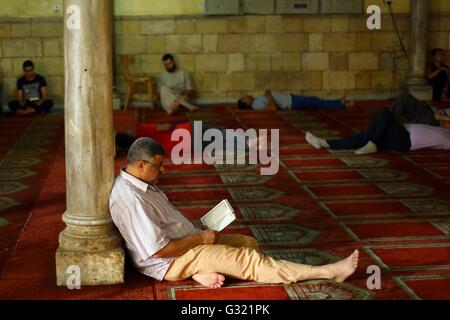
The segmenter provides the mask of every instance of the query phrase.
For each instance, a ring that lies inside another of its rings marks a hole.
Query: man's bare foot
[[[355,106],[355,101],[346,101],[345,104],[346,108],[354,108]]]
[[[28,107],[25,109],[19,109],[15,112],[19,115],[31,114],[36,112],[36,110],[34,108]]]
[[[336,263],[323,266],[328,272],[328,278],[337,282],[343,282],[356,271],[358,265],[359,255],[359,251],[355,250],[350,256]]]
[[[222,287],[224,283],[225,279],[226,278],[222,275],[218,273],[212,272],[214,273],[201,274],[197,274],[192,277],[193,279],[202,285],[208,288],[213,289],[217,289]]]
[[[192,105],[187,105],[186,108],[191,112],[193,112],[199,109],[199,107]]]
[[[176,101],[173,101],[171,105],[169,106],[169,110],[167,112],[168,115],[172,115],[178,111],[180,107],[181,104],[180,103],[178,100],[174,100]]]
[[[346,96],[342,96],[344,97],[341,97],[341,103],[347,108],[351,108],[355,107],[355,101],[351,101],[346,99]]]

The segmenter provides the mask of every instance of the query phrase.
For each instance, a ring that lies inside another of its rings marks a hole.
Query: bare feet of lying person
[[[212,289],[217,289],[222,287],[224,283],[225,279],[226,278],[222,275],[218,273],[212,272],[214,273],[201,274],[197,274],[192,277],[193,279],[205,287]]]
[[[346,101],[345,104],[346,108],[354,108],[355,106],[355,101]]]
[[[328,272],[328,278],[337,282],[343,282],[355,272],[358,266],[359,258],[359,251],[355,250],[350,256],[336,263],[324,266],[324,267]]]
[[[346,96],[343,96],[341,99],[341,103],[347,107],[345,108],[354,108],[355,106],[355,101],[351,101],[346,99]]]

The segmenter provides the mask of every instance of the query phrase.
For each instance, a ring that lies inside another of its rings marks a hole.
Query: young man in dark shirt
[[[432,61],[427,67],[427,77],[433,87],[433,101],[448,101],[448,86],[449,72],[449,68],[445,63],[445,50],[437,48],[432,50]]]
[[[48,99],[47,98],[46,81],[44,77],[34,72],[34,65],[32,61],[28,60],[23,63],[24,74],[17,82],[17,99],[9,102],[9,107],[11,111],[17,114],[44,113],[49,113],[53,105],[53,101]]]

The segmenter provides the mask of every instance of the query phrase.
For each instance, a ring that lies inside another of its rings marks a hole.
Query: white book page
[[[202,223],[210,230],[221,231],[237,218],[236,217],[232,208],[227,199],[225,199],[217,205],[205,215],[201,219]]]

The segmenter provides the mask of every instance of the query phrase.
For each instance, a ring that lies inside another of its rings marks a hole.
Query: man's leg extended
[[[370,141],[366,132],[362,132],[360,133],[356,133],[347,138],[341,139],[334,139],[326,140],[331,150],[340,150],[357,149],[362,147]]]
[[[292,95],[292,109],[344,109],[345,105],[339,100],[322,100],[316,97],[312,97],[296,95]]]
[[[244,247],[238,248],[226,245],[217,244],[213,245],[202,245],[195,247],[173,261],[165,276],[164,280],[175,281],[184,280],[197,275],[202,275],[214,273],[243,280],[247,280],[265,283],[283,283],[287,284],[310,279],[332,279],[342,282],[355,271],[358,261],[358,252],[356,251],[349,257],[335,264],[325,266],[317,267],[299,264],[282,260],[276,260],[253,249]]]
[[[186,99],[182,97],[178,97],[176,101],[182,106],[186,108],[187,109],[192,112],[198,109],[198,107],[192,104]]]

